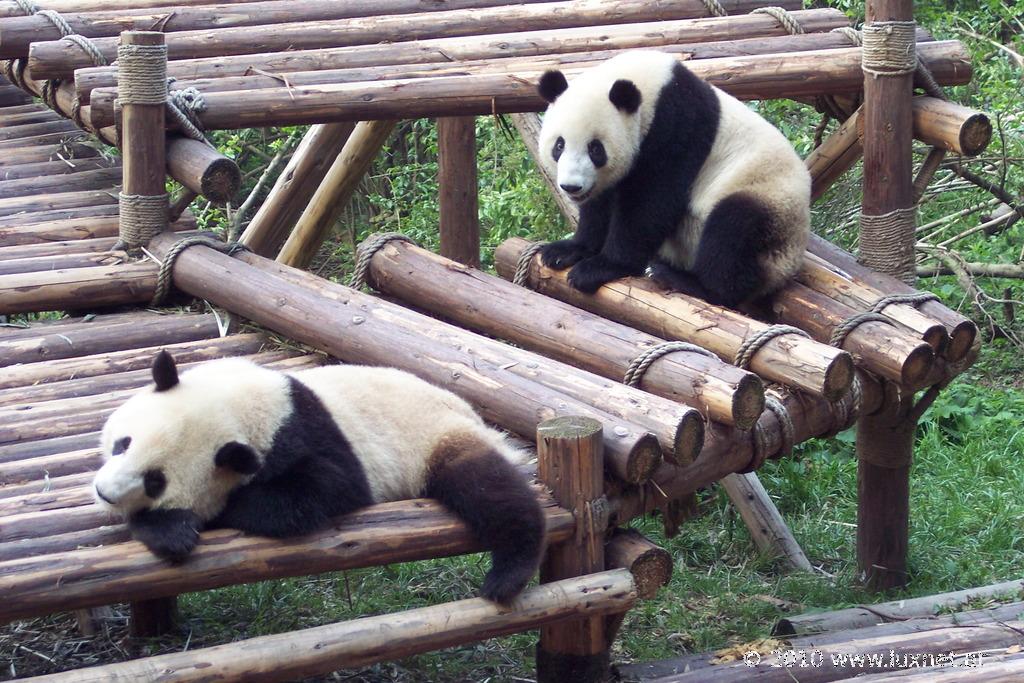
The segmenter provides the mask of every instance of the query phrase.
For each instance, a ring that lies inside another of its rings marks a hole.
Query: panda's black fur
[[[572,267],[567,280],[575,288],[590,294],[611,280],[642,273],[650,265],[653,277],[666,286],[700,296],[713,303],[734,306],[771,292],[793,273],[771,273],[777,264],[765,261],[765,254],[805,242],[807,229],[802,217],[792,222],[770,210],[761,187],[758,194],[738,190],[722,198],[703,221],[696,250],[687,269],[660,257],[666,252],[682,251],[670,241],[681,231],[693,203],[692,193],[700,175],[707,172],[714,145],[740,145],[720,138],[723,95],[670,57],[667,77],[651,102],[627,76],[644,78],[650,75],[632,73],[629,66],[617,72],[610,61],[608,78],[585,83],[581,88],[601,88],[609,111],[594,110],[592,101],[576,103],[571,86],[559,71],[546,72],[538,84],[539,93],[553,106],[580,108],[569,115],[594,128],[591,144],[602,141],[601,133],[630,121],[642,105],[653,111],[649,126],[631,160],[629,150],[610,162],[624,165],[622,176],[580,199],[572,196],[581,183],[562,184],[562,189],[579,203],[579,224],[572,238],[550,243],[540,252],[544,264],[557,270]],[[551,123],[545,118],[540,154],[558,163],[565,146],[561,117]],[[792,269],[794,260],[786,256],[783,268]],[[554,150],[543,146],[556,135]],[[800,164],[791,172],[807,175]],[[602,167],[592,172],[600,178]]]
[[[394,457],[415,457],[424,474],[413,474],[407,498],[419,495],[435,498],[461,518],[483,545],[492,551],[492,567],[481,590],[483,597],[505,603],[519,593],[535,572],[543,551],[545,522],[540,506],[526,479],[509,460],[511,451],[500,434],[486,427],[463,401],[406,373],[382,368],[321,368],[284,375],[232,360],[226,376],[250,373],[266,386],[242,398],[240,406],[221,405],[224,415],[260,399],[260,390],[280,404],[262,408],[268,416],[286,416],[272,430],[269,447],[261,451],[246,441],[243,427],[227,425],[222,435],[199,442],[218,446],[210,454],[182,453],[167,441],[166,425],[156,425],[161,440],[148,439],[137,415],[160,407],[180,408],[193,399],[215,401],[208,386],[180,388],[173,360],[163,351],[154,364],[155,389],[136,396],[109,419],[102,438],[108,460],[94,482],[99,499],[127,513],[132,534],[158,555],[176,562],[183,561],[197,544],[202,528],[228,527],[275,538],[299,535],[329,526],[330,519],[384,500],[375,497],[363,459],[382,458],[369,451],[358,454],[336,417],[318,395],[348,372],[361,384],[354,391],[371,404],[367,413],[386,421],[387,397],[399,387],[406,387],[425,416],[437,416],[439,432],[425,436],[430,452],[409,451]],[[158,472],[170,491],[152,496],[141,480]],[[167,420],[196,425],[204,417],[175,414]],[[364,441],[376,425],[385,435],[399,432],[380,422],[359,435]],[[184,374],[181,385],[193,385],[189,375],[201,377],[201,366]],[[218,494],[226,498],[222,504],[202,507]],[[214,493],[210,482],[233,478]],[[302,379],[317,379],[316,391]],[[338,406],[345,394],[330,395]],[[203,470],[191,485],[184,481]],[[126,453],[115,445],[128,442]]]

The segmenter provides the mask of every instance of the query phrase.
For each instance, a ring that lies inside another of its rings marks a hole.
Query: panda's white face
[[[258,453],[268,451],[273,433],[288,410],[287,393],[280,390],[277,373],[264,374],[254,365],[237,361],[214,361],[182,374],[179,382],[175,370],[173,380],[143,389],[111,414],[101,432],[101,449],[104,463],[94,478],[94,495],[100,505],[128,516],[144,509],[187,509],[207,521],[222,511],[230,492],[252,477],[227,466],[217,466],[217,454],[228,444],[244,444]],[[264,386],[269,381],[272,386],[271,392]]]

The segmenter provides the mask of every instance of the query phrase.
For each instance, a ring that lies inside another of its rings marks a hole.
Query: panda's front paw
[[[540,251],[542,263],[547,267],[558,270],[562,270],[571,267],[592,254],[581,244],[571,239],[554,241],[544,246]]]
[[[145,510],[134,514],[130,519],[128,525],[133,537],[141,542],[154,554],[173,563],[183,562],[199,542],[199,532],[202,527],[202,520],[189,510],[179,509],[167,509],[165,510]]]
[[[605,284],[613,280],[640,273],[634,269],[611,261],[602,255],[598,255],[583,260],[576,264],[569,273],[567,279],[571,287],[588,294],[592,294]]]

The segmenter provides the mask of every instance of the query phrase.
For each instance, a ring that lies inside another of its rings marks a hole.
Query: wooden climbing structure
[[[195,555],[181,566],[165,565],[92,504],[88,474],[98,461],[95,433],[108,413],[146,379],[145,366],[157,347],[170,348],[181,364],[234,354],[286,369],[327,361],[325,356],[282,350],[261,331],[226,335],[218,316],[155,309],[172,288],[341,361],[399,366],[465,397],[490,421],[538,445],[538,492],[547,510],[549,551],[538,585],[507,609],[473,600],[54,676],[58,680],[108,680],[114,675],[200,681],[212,667],[228,679],[286,680],[539,627],[538,681],[601,681],[608,675],[610,647],[626,609],[667,582],[673,563],[664,551],[626,527],[633,518],[659,510],[670,533],[683,522],[695,490],[720,482],[761,547],[804,569],[810,566],[755,475],[757,468],[803,441],[856,426],[859,473],[858,559],[867,583],[880,590],[906,582],[909,471],[915,423],[940,390],[978,356],[975,324],[904,282],[915,200],[946,152],[976,155],[992,135],[986,116],[946,101],[940,88],[969,82],[971,66],[957,41],[937,41],[913,23],[909,0],[870,0],[865,28],[855,32],[841,12],[759,0],[378,0],[254,1],[126,0],[113,12],[103,0],[0,0],[0,58],[7,81],[0,83],[0,314],[150,304],[150,311],[129,310],[0,330],[0,621],[72,610],[130,601],[135,634],[166,630],[178,594],[232,584],[479,551],[459,521],[428,500],[374,506],[307,537],[278,542],[226,530],[206,532]],[[532,83],[555,65],[571,75],[621,50],[640,47],[671,51],[705,79],[742,99],[791,98],[815,104],[843,122],[807,159],[817,197],[862,156],[866,162],[861,255],[873,268],[821,239],[812,240],[801,272],[766,311],[732,311],[658,289],[641,277],[608,284],[592,297],[581,295],[540,264],[530,243],[511,239],[496,251],[497,277],[480,272],[473,116],[507,114],[534,153],[542,103]],[[441,256],[394,235],[376,236],[363,244],[353,287],[329,282],[304,271],[399,118],[438,117]],[[311,123],[311,128],[236,246],[199,234],[186,206],[196,196],[223,203],[239,188],[239,169],[206,141],[204,130]],[[911,139],[934,147],[917,179],[911,173]],[[179,197],[166,196],[168,176],[185,188]],[[121,157],[99,155],[102,144],[119,147]]]

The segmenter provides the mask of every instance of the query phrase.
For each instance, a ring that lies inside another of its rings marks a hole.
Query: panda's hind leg
[[[735,307],[764,293],[767,282],[758,257],[778,244],[771,214],[761,201],[745,193],[735,193],[721,200],[711,212],[706,220],[692,272],[706,292],[705,300],[713,304]]]
[[[706,299],[708,295],[706,290],[694,276],[679,269],[664,261],[659,260],[652,263],[649,268],[649,277],[657,285],[671,292],[678,292],[702,299]]]
[[[492,566],[485,578],[481,591],[483,597],[502,604],[508,603],[526,586],[538,568],[544,548],[545,519],[537,498],[523,475],[479,435],[469,432],[447,436],[437,447],[431,457],[426,485],[426,495],[438,500],[464,521],[474,535],[492,554]]]

